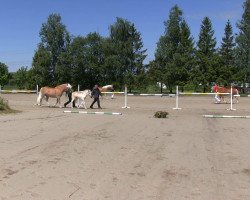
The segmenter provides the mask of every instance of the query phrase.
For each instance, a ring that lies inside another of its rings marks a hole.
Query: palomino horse
[[[108,85],[104,86],[100,87],[101,86],[98,87],[101,93],[104,92],[114,91],[114,89],[113,85]],[[114,98],[114,94],[112,94],[111,98],[113,99]]]
[[[85,109],[87,109],[85,104],[85,100],[88,95],[91,96],[91,91],[87,89],[87,90],[76,92],[78,91],[73,92],[72,95],[71,108],[73,108],[73,101],[77,100],[75,99],[80,99],[81,101],[81,105],[80,103],[77,107],[79,108],[80,106],[84,106]]]
[[[223,93],[230,93],[231,95],[231,88],[229,87],[221,87],[216,85],[212,87],[212,91],[216,93],[219,93],[218,96],[223,102],[225,102],[224,98],[226,94],[220,94]],[[233,99],[237,100],[236,101],[237,104],[239,101],[238,96],[234,96],[237,95],[239,95],[238,89],[234,88],[232,88],[232,91]]]
[[[39,95],[37,99],[37,105],[41,106],[42,104],[42,99],[45,97],[48,104],[48,101],[49,97],[54,98],[58,99],[57,100],[54,106],[56,106],[58,102],[60,107],[60,97],[62,96],[63,92],[67,91],[67,90],[72,88],[72,87],[69,83],[65,84],[59,85],[54,88],[49,87],[45,86],[47,87],[42,87],[40,90]]]

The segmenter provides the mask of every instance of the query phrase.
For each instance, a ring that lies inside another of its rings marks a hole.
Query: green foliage
[[[76,88],[79,83],[83,89],[91,88],[96,84],[102,85],[111,84],[115,85],[116,90],[120,90],[124,88],[124,84],[128,84],[129,90],[136,90],[149,91],[154,90],[153,86],[158,82],[165,84],[170,92],[175,88],[175,85],[184,86],[188,84],[197,86],[193,90],[200,90],[202,86],[204,92],[212,83],[216,82],[221,85],[228,85],[233,82],[245,83],[250,82],[250,22],[250,0],[246,0],[244,4],[244,11],[241,21],[236,25],[239,29],[239,33],[235,39],[237,45],[235,46],[232,26],[228,20],[225,29],[225,34],[218,52],[216,48],[216,40],[210,19],[206,16],[202,22],[199,37],[196,48],[194,48],[194,41],[187,23],[183,17],[182,10],[176,5],[170,10],[168,18],[164,23],[165,32],[158,40],[155,55],[155,59],[148,64],[143,63],[146,57],[146,51],[143,47],[141,34],[136,28],[134,24],[122,18],[117,18],[115,23],[109,27],[110,33],[108,37],[103,37],[96,33],[90,33],[85,36],[70,37],[65,25],[62,23],[61,16],[57,14],[51,14],[41,28],[40,33],[41,40],[34,55],[32,66],[30,70],[23,68],[19,69],[14,78],[19,88],[23,87],[34,88],[37,83],[40,86],[48,85],[52,86],[66,82],[70,82]],[[0,63],[0,84],[3,85],[8,82],[8,69]]]
[[[16,73],[14,73],[14,80],[19,90],[20,89],[27,89],[28,87],[28,68],[26,67],[20,67],[22,68],[18,69]]]
[[[174,6],[171,10],[169,15],[169,19],[164,23],[165,27],[165,33],[160,37],[157,47],[155,57],[155,61],[150,63],[150,69],[149,71],[153,76],[157,82],[162,82],[169,87],[171,92],[173,86],[178,85],[182,85],[189,80],[189,74],[194,62],[194,44],[193,39],[189,28],[186,22],[182,16],[182,12],[178,6]]]
[[[225,31],[224,36],[222,39],[222,41],[221,46],[219,50],[220,60],[220,65],[217,69],[217,77],[216,82],[221,85],[230,85],[235,79],[234,75],[236,74],[235,64],[235,60],[234,47],[235,47],[234,38],[233,34],[232,27],[229,20],[228,20],[225,27]]]
[[[0,113],[4,111],[9,111],[10,109],[10,108],[7,101],[6,101],[2,98],[0,96]]]
[[[157,118],[167,118],[167,117],[169,113],[165,111],[157,111],[156,113],[155,111],[154,117]]]
[[[6,64],[5,66],[5,64],[0,62],[0,84],[2,87],[8,83],[8,77],[9,79],[8,75],[9,76],[8,72],[8,68]]]
[[[250,11],[250,0],[246,0],[243,6],[244,10],[242,17],[242,19],[238,22],[237,26],[239,29],[239,33],[237,37],[236,38],[236,57],[235,55],[236,61],[236,67],[238,72],[237,75],[238,80],[242,83],[249,83],[250,81]]]
[[[35,54],[33,59],[32,68],[32,72],[35,77],[36,83],[40,85],[54,85],[59,84],[58,77],[56,68],[58,64],[58,60],[62,52],[65,52],[67,47],[70,42],[70,37],[65,25],[61,21],[61,16],[58,14],[51,14],[48,18],[47,22],[43,23],[40,31],[40,35],[41,41]],[[65,79],[65,77],[62,78]]]
[[[113,72],[115,75],[115,82],[119,82],[122,85],[127,84],[132,87],[139,83],[139,79],[144,75],[145,71],[145,67],[143,64],[143,62],[146,57],[146,50],[143,50],[143,43],[141,38],[141,34],[137,31],[134,24],[126,20],[121,18],[117,18],[117,20],[114,24],[110,26],[110,43],[112,47],[112,51],[109,47],[110,52],[108,56],[108,61],[110,64],[110,58],[118,65],[110,67],[115,70]]]
[[[193,76],[193,82],[197,84],[200,83],[204,86],[204,93],[205,91],[205,86],[210,84],[216,80],[216,70],[219,64],[216,53],[216,48],[215,50],[216,42],[216,38],[214,38],[214,31],[212,27],[212,23],[208,17],[205,17],[202,22],[201,28],[200,30],[199,39],[197,45],[196,57],[197,61],[196,60],[197,65],[195,67],[192,72]]]

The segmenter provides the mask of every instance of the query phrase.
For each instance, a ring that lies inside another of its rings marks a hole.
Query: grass
[[[4,114],[9,113],[14,113],[18,112],[18,111],[11,109],[8,104],[8,103],[9,102],[4,99],[0,97],[0,114],[6,113]]]

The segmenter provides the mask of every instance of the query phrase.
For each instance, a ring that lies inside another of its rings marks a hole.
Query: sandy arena
[[[213,96],[200,97],[196,96],[190,96],[180,97],[179,107],[183,110],[173,110],[175,103],[175,97],[150,97],[128,96],[128,103],[129,109],[121,109],[124,104],[124,97],[116,95],[114,100],[104,98],[101,102],[104,112],[122,112],[124,115],[99,115],[64,113],[63,110],[70,110],[70,108],[35,107],[37,94],[0,94],[4,98],[8,99],[10,107],[22,111],[16,114],[0,114],[0,200],[64,200],[68,199],[77,200],[206,200],[250,200],[250,119],[218,119],[202,118],[203,114],[244,115],[250,115],[250,98],[240,97],[240,103],[233,105],[236,111],[226,111],[230,104],[213,104]],[[160,110],[169,111],[169,119],[157,119],[153,117],[154,112]],[[67,100],[64,94],[60,101],[63,103]],[[92,100],[88,97],[86,103],[88,107]],[[52,105],[56,99],[50,99]],[[93,111],[101,111],[97,109]]]

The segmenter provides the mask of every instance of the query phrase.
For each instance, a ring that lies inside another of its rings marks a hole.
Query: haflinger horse
[[[101,93],[104,92],[110,92],[114,91],[114,89],[113,85],[107,85],[100,87],[101,86],[98,87]],[[112,100],[114,98],[114,94],[112,94],[111,96]]]
[[[91,98],[91,91],[87,89],[88,90],[80,91],[76,91],[72,93],[71,108],[73,108],[73,101],[75,101],[77,99],[81,100],[81,103],[77,105],[77,106],[79,109],[81,105],[82,106],[86,109],[87,109],[86,107],[85,100],[87,96],[90,96]]]
[[[231,94],[231,87],[221,87],[216,85],[212,87],[212,92],[219,93],[215,96],[217,102],[219,101],[217,100],[219,100],[222,102],[226,102],[224,98],[227,95],[225,94],[221,94],[223,93],[227,93]],[[236,95],[239,95],[238,89],[234,88],[232,88],[233,101],[235,98],[237,104],[239,101],[239,100],[238,96],[234,96]],[[218,97],[219,97],[219,99],[218,98],[216,98],[216,97]]]
[[[48,101],[49,97],[54,98],[58,99],[57,100],[54,106],[54,107],[59,103],[60,108],[60,99],[63,93],[72,88],[72,86],[68,83],[65,84],[59,85],[54,88],[48,87],[46,86],[41,88],[39,94],[38,98],[37,99],[37,105],[41,106],[42,104],[42,99],[45,97],[48,104],[49,105]]]

